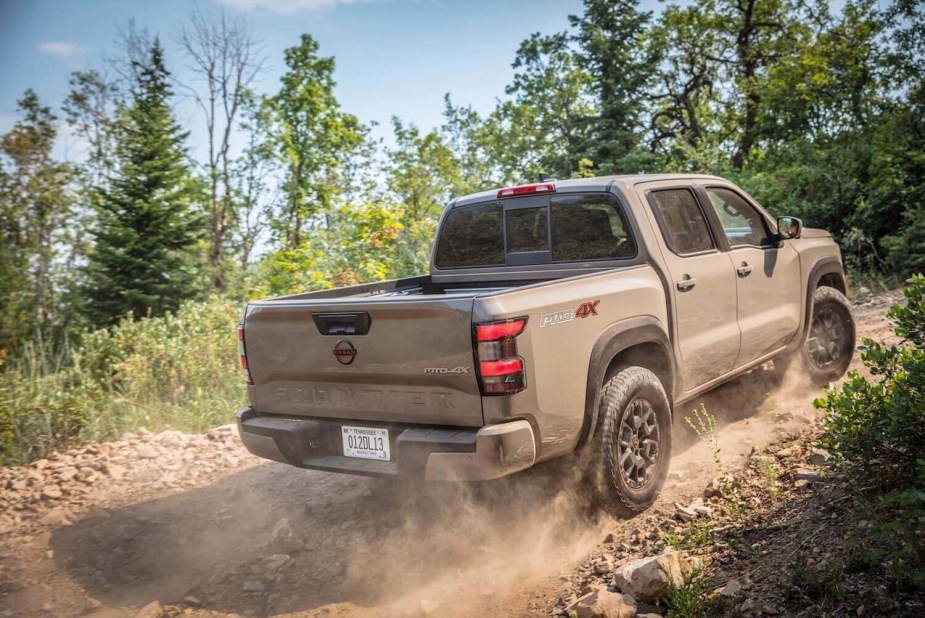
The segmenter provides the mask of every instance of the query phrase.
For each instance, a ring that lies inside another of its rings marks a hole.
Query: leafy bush
[[[111,328],[84,333],[77,343],[66,345],[55,353],[27,347],[14,357],[0,358],[0,401],[0,464],[21,463],[82,442],[115,438],[123,432],[143,427],[153,430],[168,428],[196,431],[231,421],[233,411],[245,400],[245,386],[238,366],[237,347],[234,329],[240,314],[240,304],[223,300],[184,303],[176,314],[141,320],[124,319]]]
[[[823,445],[847,465],[848,470],[859,476],[862,483],[855,486],[875,488],[884,514],[884,521],[879,527],[890,545],[878,548],[881,557],[894,567],[925,564],[925,548],[922,543],[920,518],[925,515],[925,277],[918,275],[912,277],[905,291],[906,303],[893,305],[887,313],[903,343],[889,347],[866,338],[861,347],[861,359],[877,380],[870,381],[853,371],[841,387],[828,390],[825,398],[816,400],[815,405],[825,411]],[[902,572],[916,574],[912,579],[917,584],[925,584],[925,572],[914,568]]]

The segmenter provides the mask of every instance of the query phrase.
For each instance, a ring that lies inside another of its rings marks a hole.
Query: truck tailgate
[[[255,411],[262,413],[373,421],[461,426],[482,426],[483,420],[480,394],[475,372],[471,325],[472,297],[432,297],[367,299],[350,301],[261,301],[248,304],[244,326],[248,365],[254,383],[252,395]],[[369,325],[367,334],[345,334],[338,322],[343,317],[368,315]]]

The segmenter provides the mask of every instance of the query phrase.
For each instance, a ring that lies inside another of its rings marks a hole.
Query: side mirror
[[[778,235],[781,240],[792,239],[797,239],[801,237],[803,226],[802,221],[796,217],[784,216],[777,219]]]

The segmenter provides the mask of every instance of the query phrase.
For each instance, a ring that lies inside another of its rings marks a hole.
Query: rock
[[[156,448],[148,444],[141,444],[136,447],[136,452],[138,457],[142,459],[154,459],[159,457],[159,453]]]
[[[827,465],[832,455],[826,450],[819,448],[813,448],[808,461],[811,465],[820,466]]]
[[[615,539],[615,537],[613,533],[608,533],[604,540],[604,543],[613,543]]]
[[[276,571],[289,562],[290,558],[288,555],[282,554],[275,554],[263,559],[262,563],[267,570],[272,571]]]
[[[804,480],[810,482],[815,482],[821,480],[823,477],[823,475],[817,471],[806,469],[798,469],[796,472],[796,479],[800,480]]]
[[[50,484],[42,488],[41,495],[42,499],[49,500],[56,500],[61,498],[63,494],[61,489],[58,485]]]
[[[779,611],[774,607],[770,605],[762,605],[762,611],[765,615],[769,615],[774,616],[779,615]]]
[[[102,607],[102,603],[94,598],[88,596],[84,602],[84,611],[88,613],[96,610]]]
[[[40,523],[44,525],[56,526],[67,525],[71,523],[67,516],[67,512],[62,508],[54,508],[47,513],[40,519]]]
[[[671,470],[667,475],[669,479],[678,480],[682,480],[684,476],[683,472],[679,470]]]
[[[684,584],[684,573],[690,570],[690,566],[686,559],[676,552],[669,550],[659,555],[635,560],[619,567],[614,574],[614,580],[623,592],[645,602],[655,602],[666,592],[669,585],[680,586]]]
[[[675,504],[677,514],[682,521],[689,522],[697,518],[698,514],[693,510],[686,507],[678,503]]]
[[[791,446],[778,450],[775,454],[776,457],[780,459],[791,457],[799,451],[798,447]]]
[[[186,595],[183,600],[184,603],[190,606],[195,607],[199,607],[203,605],[202,600],[197,597],[193,595]]]
[[[73,467],[66,467],[58,472],[57,475],[58,479],[62,482],[66,482],[71,480],[77,476],[78,472],[77,468]]]
[[[126,468],[120,465],[116,464],[107,464],[106,469],[109,476],[115,481],[121,481],[125,476],[126,472]]]
[[[737,579],[733,579],[728,582],[722,589],[720,593],[723,596],[729,598],[735,598],[741,593],[743,588],[741,584]]]
[[[702,505],[697,506],[693,506],[692,510],[699,515],[709,516],[708,517],[712,515],[712,508]]]
[[[632,618],[637,615],[636,600],[629,594],[624,594],[610,591],[604,586],[596,586],[593,591],[581,597],[567,607],[567,612],[580,618]]]
[[[712,479],[702,493],[703,497],[706,500],[714,497],[721,498],[723,497],[722,482],[718,479]]]
[[[158,601],[153,601],[142,608],[135,616],[135,618],[160,618],[164,615],[164,610]]]
[[[794,483],[794,487],[798,489],[804,488],[808,485],[808,481],[804,480],[796,480]]]
[[[265,587],[263,583],[259,581],[255,580],[250,580],[244,582],[243,589],[244,592],[250,592],[260,594],[265,591]]]

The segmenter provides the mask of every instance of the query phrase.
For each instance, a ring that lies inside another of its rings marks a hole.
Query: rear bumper
[[[531,467],[536,461],[536,443],[532,427],[526,420],[518,420],[477,429],[455,428],[433,428],[394,424],[388,425],[348,421],[258,415],[251,407],[237,412],[237,422],[241,439],[247,449],[257,456],[304,468],[363,475],[414,478],[437,481],[470,481],[494,479]],[[382,427],[389,429],[391,461],[378,461],[344,456],[340,428],[346,424],[353,426]]]

